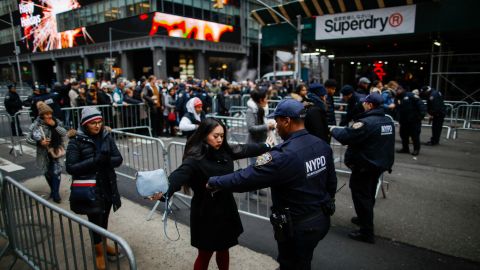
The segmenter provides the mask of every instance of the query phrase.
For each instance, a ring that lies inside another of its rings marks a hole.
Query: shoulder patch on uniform
[[[363,127],[364,125],[364,123],[362,122],[357,122],[353,124],[352,127],[353,129],[357,129]]]
[[[261,166],[267,164],[273,160],[273,159],[272,155],[268,152],[257,157],[256,161],[255,166]]]
[[[428,99],[433,100],[435,98],[432,96]]]

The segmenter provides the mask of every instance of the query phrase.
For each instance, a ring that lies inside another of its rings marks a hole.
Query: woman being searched
[[[181,133],[187,136],[187,140],[191,137],[202,121],[205,120],[205,113],[202,109],[203,103],[199,98],[195,97],[190,99],[186,104],[187,113],[182,117],[179,125],[179,129],[183,132]]]
[[[181,166],[172,173],[169,178],[170,187],[165,195],[168,199],[185,184],[191,187],[194,192],[191,205],[190,225],[191,235],[191,244],[198,249],[198,255],[194,264],[194,270],[204,270],[208,269],[209,262],[214,252],[216,252],[216,262],[220,270],[229,269],[229,248],[238,244],[238,238],[243,229],[233,194],[227,191],[220,191],[212,193],[206,190],[206,183],[210,176],[229,174],[234,171],[234,160],[261,155],[269,150],[270,146],[265,143],[230,146],[225,139],[227,136],[225,126],[215,119],[208,118],[200,123],[199,127],[187,142]],[[162,193],[154,195],[153,199],[162,199]]]
[[[70,207],[72,211],[78,214],[86,214],[89,221],[103,228],[107,229],[109,216],[112,205],[115,212],[121,205],[120,197],[117,186],[116,174],[114,168],[118,167],[122,164],[123,159],[110,133],[109,128],[104,127],[102,115],[95,107],[85,107],[82,111],[81,122],[81,126],[77,129],[76,134],[72,136],[68,144],[66,160],[66,171],[72,175],[72,182],[70,202]],[[103,240],[100,235],[92,232],[96,255],[96,264],[98,269],[105,269],[105,261]],[[94,201],[81,200],[73,197],[74,191],[77,187],[84,187],[86,183],[91,184],[97,196]],[[117,250],[112,246],[106,245],[107,256],[113,259],[119,255]]]

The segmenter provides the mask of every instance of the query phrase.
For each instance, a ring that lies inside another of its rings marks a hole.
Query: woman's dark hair
[[[299,95],[300,95],[300,93],[302,89],[303,88],[305,87],[306,89],[306,85],[304,84],[299,84],[296,88],[294,92],[295,93]]]
[[[218,126],[223,127],[224,131],[224,139],[220,148],[224,150],[228,153],[231,153],[232,151],[227,141],[227,129],[223,123],[213,118],[207,118],[201,122],[198,128],[191,137],[187,141],[183,157],[183,161],[184,160],[189,157],[199,160],[203,158],[207,152],[210,146],[206,141],[208,135]]]
[[[264,120],[265,112],[263,108],[263,107],[260,106],[259,101],[267,97],[267,91],[264,90],[259,88],[257,88],[250,92],[250,96],[253,101],[257,104],[258,109],[257,116],[257,120],[259,124],[264,124]]]

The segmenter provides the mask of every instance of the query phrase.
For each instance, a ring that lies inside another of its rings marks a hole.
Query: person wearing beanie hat
[[[333,96],[334,96],[336,91],[337,85],[336,81],[333,79],[327,79],[329,80],[325,81],[324,86],[326,88],[327,92],[326,100],[327,108],[327,117],[328,125],[336,126],[338,124],[337,123],[335,115],[335,104]]]
[[[122,157],[109,130],[104,125],[101,113],[94,107],[86,107],[82,109],[81,120],[81,124],[70,139],[67,147],[66,162],[66,170],[72,177],[72,190],[76,188],[80,188],[86,185],[92,185],[96,187],[97,198],[94,202],[88,201],[79,197],[77,192],[71,192],[69,200],[70,202],[70,208],[75,214],[87,215],[89,221],[107,230],[109,216],[112,208],[116,211],[121,207],[121,201],[117,186],[117,181],[115,169],[121,165],[123,161]],[[118,250],[112,245],[105,243],[106,254],[105,255],[102,236],[92,232],[93,242],[95,246],[95,257],[97,269],[106,269],[105,257],[117,258],[119,254]]]
[[[199,125],[205,118],[205,113],[202,109],[203,103],[198,97],[194,97],[189,100],[186,104],[187,113],[181,118],[179,125],[179,129],[187,136],[187,140],[195,132]]]
[[[36,161],[37,165],[44,173],[47,182],[50,188],[50,197],[55,203],[60,203],[61,199],[59,191],[62,170],[60,162],[60,158],[64,155],[65,151],[63,139],[67,133],[61,121],[53,116],[53,109],[43,101],[38,101],[35,106],[38,111],[38,115],[30,127],[29,135],[26,140],[31,145],[36,146]]]
[[[41,116],[47,113],[53,114],[53,109],[44,102],[42,101],[38,101],[36,105],[38,111],[38,115]]]
[[[353,120],[355,116],[356,116],[364,111],[364,109],[362,105],[362,99],[365,98],[365,95],[355,92],[352,86],[347,84],[341,88],[342,99],[347,103],[346,112],[340,123],[340,126],[347,126],[349,122]]]
[[[305,125],[306,130],[311,134],[329,143],[330,143],[330,138],[328,133],[327,110],[327,106],[326,102],[327,92],[324,86],[318,83],[313,83],[309,85],[307,97],[308,102],[305,106],[306,110]]]

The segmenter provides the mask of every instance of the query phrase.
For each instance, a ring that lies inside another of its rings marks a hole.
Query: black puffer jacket
[[[117,188],[116,175],[114,168],[118,167],[122,164],[123,159],[110,133],[104,129],[102,135],[102,152],[106,149],[109,153],[110,160],[109,165],[99,164],[95,157],[100,154],[100,149],[98,149],[93,138],[85,133],[84,129],[79,127],[75,136],[71,138],[68,144],[66,156],[66,171],[72,175],[72,180],[79,180],[96,179],[99,194],[106,200],[111,201],[115,212],[121,205],[120,195]],[[76,208],[82,206],[72,205]]]

